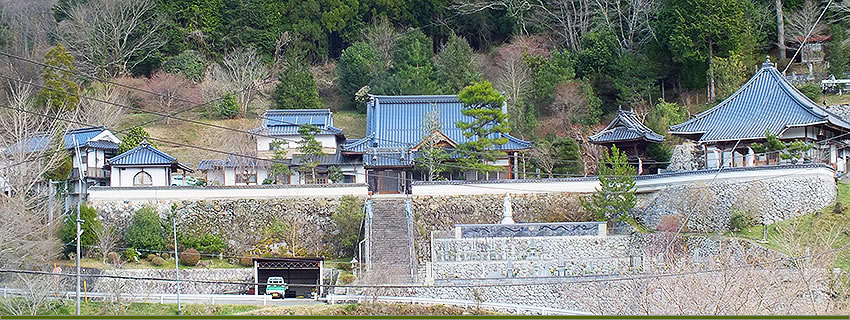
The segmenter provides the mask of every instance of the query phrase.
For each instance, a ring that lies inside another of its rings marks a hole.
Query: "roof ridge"
[[[768,67],[762,67],[743,85],[731,95],[713,107],[709,109],[699,113],[692,118],[685,121],[679,124],[674,125],[670,126],[670,130],[671,129],[682,127],[699,119],[706,117],[721,107],[727,104],[742,93],[745,89],[752,85],[755,81]]]

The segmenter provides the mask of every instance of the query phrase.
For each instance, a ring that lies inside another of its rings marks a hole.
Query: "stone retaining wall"
[[[688,220],[688,230],[699,232],[715,232],[728,230],[731,213],[736,211],[750,216],[758,223],[762,223],[762,214],[768,224],[788,219],[819,210],[831,204],[837,195],[837,187],[834,179],[823,176],[789,176],[769,178],[748,182],[728,181],[718,181],[708,184],[699,184],[673,187],[653,193],[640,195],[636,206],[631,213],[649,228],[657,228],[665,216],[676,217],[681,221]]]
[[[95,292],[119,294],[158,293],[176,293],[176,282],[168,281],[140,280],[130,280],[110,278],[94,278],[89,287],[91,291]],[[241,268],[239,269],[188,269],[180,270],[180,279],[219,282],[253,282],[253,268]],[[212,294],[235,293],[249,289],[250,285],[188,282],[180,282],[181,293],[190,294]],[[158,278],[175,279],[175,270],[159,269],[111,269],[101,271],[100,274],[105,275],[128,277]]]
[[[286,240],[295,240],[305,255],[322,256],[333,256],[337,253],[333,236],[339,232],[331,218],[340,202],[340,197],[329,197],[321,198],[312,197],[306,198],[199,200],[119,201],[90,201],[90,205],[96,209],[104,223],[118,225],[122,231],[128,225],[136,211],[145,206],[153,208],[163,216],[170,214],[173,206],[178,214],[178,228],[197,234],[209,233],[223,237],[228,243],[228,253],[238,255],[244,254],[262,241],[272,241],[271,245],[287,245]],[[277,223],[296,229],[295,239],[266,239],[264,232]]]

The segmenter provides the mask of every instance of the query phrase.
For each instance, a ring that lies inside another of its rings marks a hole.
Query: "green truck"
[[[278,298],[283,299],[288,288],[283,278],[284,277],[269,277],[267,280],[266,294],[271,295],[273,299]]]

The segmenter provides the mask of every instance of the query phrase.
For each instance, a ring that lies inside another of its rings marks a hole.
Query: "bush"
[[[125,237],[125,243],[130,247],[138,250],[147,251],[162,251],[165,246],[166,241],[163,235],[164,231],[158,214],[151,208],[146,207],[138,210],[135,214],[127,230]]]
[[[681,217],[679,216],[673,216],[667,215],[661,217],[658,225],[656,229],[659,231],[670,232],[676,232],[681,228],[682,224]]]
[[[165,260],[158,256],[154,256],[154,257],[155,258],[151,259],[151,263],[156,266],[162,266],[165,264]]]
[[[237,98],[235,94],[230,92],[224,94],[218,104],[212,105],[206,113],[205,116],[209,118],[221,118],[228,119],[233,118],[239,114],[239,107]]]
[[[339,277],[337,283],[337,285],[347,285],[353,282],[356,278],[353,274],[347,273],[341,273]]]
[[[98,236],[102,231],[103,227],[100,221],[96,210],[84,204],[80,206],[80,218],[83,222],[80,227],[84,231],[81,236],[81,246],[85,253],[89,250],[85,248],[91,248],[98,244]],[[60,240],[65,244],[64,251],[66,255],[75,251],[76,243],[76,213],[73,209],[70,214],[65,217],[65,221],[60,231]]]
[[[352,196],[345,196],[341,198],[340,203],[331,217],[339,232],[336,241],[343,256],[353,256],[357,245],[360,239],[360,227],[363,217],[363,213],[362,200]]]
[[[813,101],[817,103],[820,98],[822,93],[821,88],[817,85],[810,83],[805,84],[796,88],[807,97]]]
[[[225,241],[219,236],[207,233],[201,236],[192,235],[188,235],[180,233],[178,236],[178,244],[183,248],[195,248],[200,252],[204,254],[218,254],[224,251],[226,247]]]
[[[121,262],[119,254],[115,252],[109,252],[107,255],[107,260],[112,264],[118,264]]]
[[[170,254],[168,253],[161,253],[161,257],[165,260],[171,259],[170,258]]]
[[[246,267],[252,267],[253,265],[253,260],[254,256],[250,255],[244,255],[246,256],[242,256],[239,261],[239,264]]]
[[[148,261],[152,261],[154,258],[159,257],[155,254],[151,253],[146,256],[146,258]]]
[[[200,260],[200,253],[195,249],[187,249],[180,253],[179,259],[181,264],[188,266],[196,266]]]
[[[731,231],[738,232],[746,229],[751,227],[755,225],[755,221],[746,211],[736,210],[731,213],[729,224],[729,228]]]
[[[136,250],[132,248],[126,248],[123,253],[123,257],[125,260],[130,262],[139,261],[139,252]]]
[[[175,56],[173,56],[165,60],[162,64],[162,68],[165,72],[172,73],[182,73],[187,78],[197,83],[203,79],[205,71],[204,58],[196,50],[186,50]]]

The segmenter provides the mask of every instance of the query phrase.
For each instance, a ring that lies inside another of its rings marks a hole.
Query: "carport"
[[[322,277],[323,265],[323,260],[320,258],[253,258],[255,287],[254,290],[255,295],[265,295],[266,291],[266,283],[268,278],[276,276],[283,277],[285,282],[290,285],[285,295],[285,298],[295,298],[299,297],[310,298],[314,289],[317,293],[316,298],[323,296],[323,281]]]

